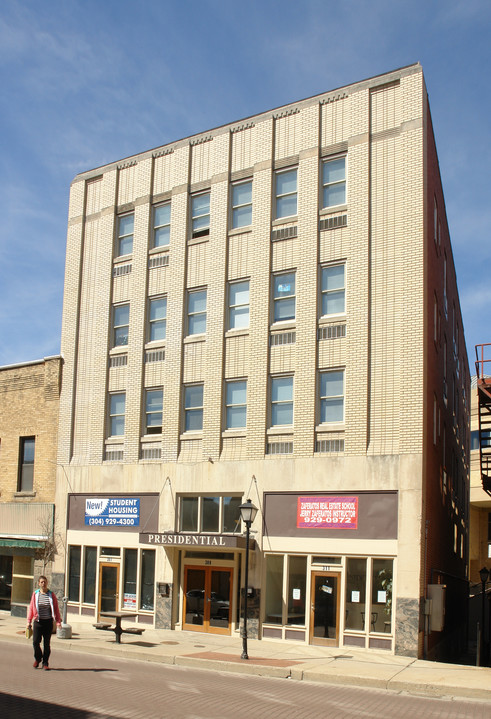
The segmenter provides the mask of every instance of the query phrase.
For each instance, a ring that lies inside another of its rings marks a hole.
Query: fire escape
[[[476,366],[478,401],[480,463],[482,483],[483,488],[486,493],[491,496],[491,343],[476,345]]]

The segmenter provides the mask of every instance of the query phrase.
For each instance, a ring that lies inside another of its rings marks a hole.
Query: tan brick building
[[[467,586],[468,416],[469,377],[455,274],[422,67],[414,65],[199,134],[77,176],[71,187],[62,342],[65,365],[61,402],[57,505],[60,527],[67,521],[68,563],[58,563],[56,581],[68,592],[70,613],[94,622],[102,608],[134,609],[141,624],[229,634],[239,631],[245,556],[238,507],[249,496],[258,508],[249,580],[250,634],[266,639],[382,649],[412,655],[438,656],[447,638],[457,647]]]
[[[59,399],[61,386],[61,357],[57,356],[30,362],[0,367],[0,608],[10,610],[15,615],[24,616],[31,596],[35,575],[50,572],[51,566],[47,550],[53,539]]]

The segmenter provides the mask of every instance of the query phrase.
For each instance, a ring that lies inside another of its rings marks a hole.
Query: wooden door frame
[[[328,646],[339,646],[340,628],[340,610],[341,588],[341,573],[334,571],[326,571],[311,569],[311,573],[310,580],[311,584],[310,591],[310,611],[309,634],[309,644],[313,645]],[[337,581],[336,620],[336,636],[334,639],[330,638],[322,639],[324,638],[314,637],[314,617],[315,595],[315,576],[329,577],[333,578]]]
[[[215,634],[230,635],[232,626],[232,609],[233,587],[233,567],[226,567],[210,565],[198,565],[186,564],[184,567],[183,590],[182,621],[182,627],[186,630]],[[213,571],[224,572],[229,572],[229,616],[227,628],[215,627],[210,627],[210,613],[211,603],[205,600],[211,593],[211,575]],[[203,607],[203,625],[194,625],[188,624],[185,620],[186,615],[187,593],[187,584],[188,580],[187,573],[188,569],[197,570],[201,570],[205,571],[204,584],[205,599]]]
[[[103,567],[117,567],[117,576],[116,599],[116,611],[119,611],[120,571],[121,566],[119,562],[105,562],[101,561],[103,562],[99,562],[98,581],[97,612],[98,621],[100,619],[101,603],[102,575]]]

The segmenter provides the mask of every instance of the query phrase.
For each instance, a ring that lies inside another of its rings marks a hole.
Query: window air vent
[[[161,447],[153,447],[151,448],[142,448],[141,453],[141,460],[160,460],[161,456]]]
[[[337,453],[344,452],[344,439],[328,439],[324,440],[317,440],[316,445],[316,452],[321,453]]]
[[[110,368],[121,367],[127,366],[127,354],[120,354],[122,355],[117,355],[109,357],[109,366]]]
[[[292,331],[293,332],[288,332],[273,334],[270,335],[270,346],[277,346],[294,344],[296,341],[296,332]]]
[[[297,226],[286,227],[277,229],[272,231],[272,241],[282,240],[289,239],[297,237],[298,230]]]
[[[145,363],[159,362],[165,360],[165,350],[159,350],[149,351],[145,353]]]
[[[169,256],[166,252],[166,254],[157,255],[149,257],[148,265],[149,269],[168,266],[169,262]]]
[[[268,442],[267,447],[267,455],[272,455],[293,454],[293,442]]]
[[[117,265],[113,267],[113,277],[118,277],[126,275],[132,272],[132,264],[130,263],[128,264]]]
[[[345,214],[343,215],[326,217],[326,218],[320,220],[320,230],[329,230],[347,226],[347,215]]]
[[[117,450],[107,449],[105,453],[105,460],[108,461],[122,462],[123,460],[123,450]]]
[[[346,337],[346,324],[342,324],[338,325],[331,325],[323,327],[318,328],[318,340],[332,339],[337,338],[341,338]]]

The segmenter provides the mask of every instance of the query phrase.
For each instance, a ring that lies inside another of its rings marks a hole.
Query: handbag
[[[33,630],[32,631],[32,626],[26,626],[25,635],[28,640],[32,638]]]

